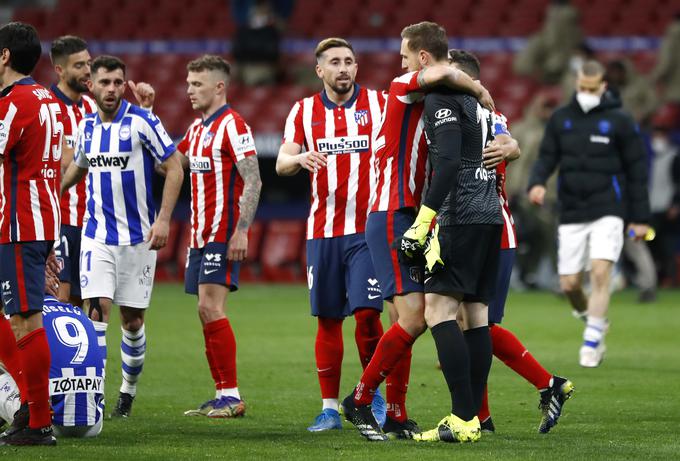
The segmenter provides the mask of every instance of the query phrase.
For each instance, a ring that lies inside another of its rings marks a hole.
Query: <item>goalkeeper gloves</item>
[[[395,241],[393,245],[397,251],[399,261],[406,264],[422,264],[424,246],[429,232],[432,221],[436,215],[435,211],[423,205],[420,210],[414,222],[404,235]]]
[[[426,271],[431,274],[436,272],[445,266],[440,254],[440,244],[438,238],[439,224],[436,224],[432,232],[427,240],[424,253]]]

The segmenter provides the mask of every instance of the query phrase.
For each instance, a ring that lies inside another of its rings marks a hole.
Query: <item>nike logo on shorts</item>
[[[382,295],[370,295],[369,293],[368,298],[370,300],[372,300],[380,297]]]
[[[212,270],[204,270],[204,274],[207,275],[211,274],[218,271],[220,269],[214,269]]]

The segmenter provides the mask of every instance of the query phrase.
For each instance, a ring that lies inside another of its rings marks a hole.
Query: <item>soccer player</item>
[[[98,334],[82,309],[59,301],[55,297],[59,284],[57,271],[51,272],[49,264],[46,271],[46,285],[42,311],[43,321],[52,359],[49,375],[53,427],[57,436],[74,437],[96,437],[101,431],[103,423],[104,399],[104,371],[103,350],[98,344]],[[0,427],[5,422],[12,424],[21,404],[21,399],[18,387],[10,375],[4,372],[0,362]],[[0,307],[0,316],[4,315]]]
[[[197,409],[184,412],[188,416],[206,416],[212,418],[230,418],[244,416],[246,408],[238,390],[236,364],[236,343],[231,324],[225,313],[226,294],[238,290],[239,263],[247,257],[248,230],[253,221],[259,200],[261,182],[254,140],[250,128],[241,117],[227,102],[227,90],[230,78],[230,64],[219,56],[205,55],[187,64],[187,93],[192,106],[201,115],[190,126],[185,136],[178,146],[183,166],[190,169],[192,231],[185,278],[185,292],[198,296],[198,314],[203,328],[206,356],[216,389],[215,398],[208,400]]]
[[[28,24],[13,22],[0,27],[0,162],[0,278],[2,297],[6,313],[11,316],[10,322],[0,315],[0,358],[21,389],[22,403],[15,422],[0,438],[1,445],[57,445],[51,426],[48,383],[50,364],[50,352],[42,320],[43,291],[45,279],[45,266],[53,244],[59,237],[59,208],[58,184],[63,128],[60,106],[52,94],[29,77],[40,57],[41,47],[37,31]]]
[[[511,136],[507,126],[507,120],[501,113],[493,113],[491,130],[495,140],[483,150],[484,166],[488,169],[495,169],[496,178],[503,218],[503,230],[501,236],[501,247],[495,293],[490,302],[488,315],[493,354],[513,370],[535,386],[540,393],[540,407],[542,416],[538,432],[547,433],[558,422],[564,402],[570,397],[573,391],[573,384],[569,380],[549,373],[533,356],[511,331],[500,326],[503,317],[517,245],[514,223],[505,191],[506,166],[509,162],[518,158],[520,154],[519,145]],[[480,64],[475,55],[465,50],[449,50],[449,62],[455,67],[466,73],[476,80],[480,79]],[[482,431],[495,432],[489,409],[486,388],[478,415]]]
[[[375,181],[373,169],[373,147],[385,102],[384,93],[360,87],[355,81],[358,66],[352,45],[342,38],[327,38],[318,43],[315,52],[317,61],[316,72],[325,87],[320,93],[296,102],[287,118],[283,141],[277,160],[277,174],[284,176],[294,175],[303,168],[310,172],[312,200],[307,226],[307,272],[312,315],[319,319],[315,347],[317,372],[321,390],[322,410],[308,430],[314,432],[341,428],[338,399],[343,355],[342,324],[346,316],[353,315],[356,321],[355,338],[362,367],[367,365],[383,332],[380,316],[382,309],[381,293],[364,236],[369,201],[375,193]],[[386,420],[385,401],[377,391],[373,400],[373,409],[381,426]],[[390,411],[391,420],[396,416]]]
[[[643,141],[633,117],[621,109],[619,100],[606,95],[605,69],[599,62],[590,60],[584,64],[578,74],[575,94],[570,102],[553,113],[546,127],[538,158],[533,167],[528,186],[530,203],[543,206],[546,191],[545,183],[558,166],[560,183],[558,193],[560,204],[558,236],[558,268],[561,288],[577,314],[587,314],[587,323],[583,333],[583,342],[579,352],[579,365],[590,368],[598,367],[603,360],[606,349],[604,340],[608,325],[607,315],[610,299],[610,273],[621,252],[624,236],[624,220],[628,221],[625,231],[628,236],[640,240],[648,232],[649,208],[646,155]],[[582,286],[583,274],[589,269],[592,291],[587,299]]]
[[[144,325],[144,313],[150,302],[157,250],[166,245],[171,214],[176,202],[183,176],[182,166],[172,141],[155,115],[123,99],[125,88],[125,64],[114,56],[101,56],[92,61],[90,87],[97,104],[97,113],[85,116],[79,125],[75,156],[62,179],[62,193],[88,175],[87,223],[84,228],[80,257],[80,283],[83,299],[98,332],[105,331],[113,302],[120,306],[122,333],[121,351],[123,380],[118,401],[112,416],[129,417],[137,384],[143,366],[146,343]],[[151,184],[155,163],[166,166],[166,176],[160,208],[157,215]]]
[[[63,172],[72,161],[79,123],[86,114],[96,113],[97,109],[95,101],[85,93],[89,91],[88,84],[90,77],[91,58],[85,41],[79,37],[67,35],[56,39],[51,43],[50,57],[59,81],[49,88],[62,104],[62,112],[65,116],[64,125],[64,143],[61,163]],[[61,282],[58,298],[62,301],[81,307],[79,263],[82,227],[86,209],[86,177],[62,195],[60,204],[62,221],[61,221],[60,244],[57,250],[57,255],[62,265],[62,269],[59,276]],[[129,81],[129,85],[141,107],[150,110],[153,103],[153,90],[148,84]]]
[[[370,440],[388,440],[370,413],[372,394],[385,377],[398,371],[397,365],[403,357],[410,357],[412,343],[426,328],[424,317],[423,268],[421,264],[400,263],[392,243],[412,224],[416,208],[420,203],[425,182],[426,144],[423,129],[423,90],[436,83],[445,82],[481,98],[488,107],[493,107],[493,102],[485,88],[460,71],[452,73],[450,81],[441,77],[452,70],[447,63],[435,66],[427,57],[430,49],[443,46],[448,50],[445,31],[435,23],[423,22],[403,29],[401,46],[402,66],[409,72],[392,81],[376,148],[377,190],[366,225],[366,238],[384,299],[393,302],[399,318],[382,337],[371,360],[353,393],[342,402],[347,419],[358,427],[362,435]],[[409,437],[413,434],[405,431],[404,436]]]
[[[64,148],[62,152],[62,169],[64,170],[72,161],[78,124],[85,114],[96,112],[96,102],[84,93],[90,90],[87,85],[90,79],[90,66],[91,60],[86,41],[74,36],[62,36],[51,43],[50,57],[59,81],[50,87],[51,91],[61,103],[61,109],[64,116]],[[85,213],[85,201],[86,197],[85,178],[79,183],[65,192],[60,201],[62,219],[61,223],[60,242],[57,253],[63,268],[59,276],[61,281],[59,299],[65,302],[70,301],[73,305],[81,306],[78,259],[80,251],[81,230]]]

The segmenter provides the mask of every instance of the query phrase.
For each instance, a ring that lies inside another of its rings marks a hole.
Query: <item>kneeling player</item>
[[[59,302],[52,294],[46,294],[43,302],[42,317],[51,356],[51,364],[49,374],[49,389],[53,428],[56,435],[66,437],[95,437],[101,432],[103,422],[104,400],[104,355],[100,346],[98,335],[92,323],[80,309],[69,304]],[[27,383],[18,386],[14,379],[21,380],[23,375],[12,377],[4,368],[4,364],[0,361],[0,427],[7,423],[11,425],[5,433],[13,433],[21,427],[28,414],[28,403],[26,393],[18,390],[26,387]],[[46,281],[57,281],[56,274],[51,274],[48,267]],[[0,307],[0,316],[4,314]]]

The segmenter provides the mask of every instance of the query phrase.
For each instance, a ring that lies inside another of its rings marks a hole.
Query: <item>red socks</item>
[[[26,384],[26,392],[30,415],[29,428],[36,429],[52,425],[49,394],[49,373],[51,358],[46,334],[44,328],[39,328],[20,339],[17,343],[23,374]]]
[[[513,333],[496,324],[490,325],[490,333],[492,341],[493,354],[517,373],[535,386],[539,390],[549,387],[549,383],[552,375],[545,370],[535,359]]]
[[[228,318],[223,318],[206,324],[204,327],[204,333],[206,341],[206,354],[213,378],[216,384],[216,389],[237,388],[236,358],[236,343],[233,331]]]
[[[204,325],[203,330],[205,345],[205,352],[210,370],[211,374],[216,386],[216,390],[220,389],[221,382],[216,363],[213,354],[213,350],[212,344],[210,340],[210,334]]]
[[[490,413],[488,401],[488,386],[485,387],[481,404],[478,414],[478,418],[480,422],[484,422],[488,418],[490,417]]]
[[[374,309],[368,308],[361,308],[354,311],[354,315],[356,322],[355,335],[355,339],[359,353],[360,362],[364,370],[371,359],[379,341],[383,334],[383,328],[380,317],[380,312]]]
[[[337,399],[339,395],[339,390],[341,374],[341,370],[344,348],[343,344],[342,327],[343,319],[335,319],[318,317],[318,327],[315,345],[315,353],[318,377],[321,390],[322,399]]]
[[[23,373],[21,367],[21,361],[18,348],[16,342],[14,333],[12,330],[10,322],[5,318],[4,314],[0,313],[0,360],[3,364],[16,383],[19,390],[22,404],[27,401],[27,392]]]
[[[415,339],[412,337],[395,322],[385,333],[380,340],[372,358],[369,364],[364,371],[360,381],[355,390],[354,400],[357,405],[366,405],[371,403],[375,390],[379,385],[393,370],[398,363],[402,359],[408,354]]]
[[[407,420],[407,415],[405,403],[410,374],[412,354],[412,348],[409,347],[402,358],[398,362],[386,379],[386,390],[387,416],[396,421],[403,422]]]

